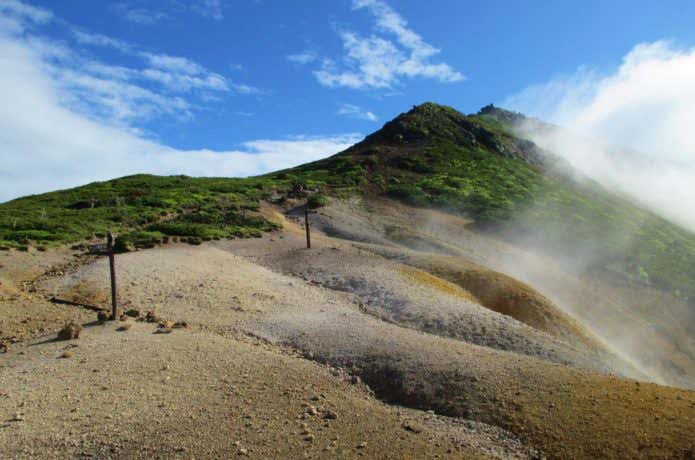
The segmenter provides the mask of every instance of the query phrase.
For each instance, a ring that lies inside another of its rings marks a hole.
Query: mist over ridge
[[[603,183],[631,196],[658,214],[691,230],[695,230],[695,156],[695,137],[691,134],[695,119],[695,51],[667,41],[638,44],[623,59],[622,65],[612,74],[604,75],[585,67],[580,68],[574,75],[557,77],[546,83],[532,86],[504,100],[502,106],[557,124],[561,129],[540,128],[533,123],[521,123],[517,125],[520,135],[527,137],[543,148],[560,155],[579,170]]]

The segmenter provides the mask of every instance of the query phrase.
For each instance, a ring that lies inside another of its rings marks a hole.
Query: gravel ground
[[[123,308],[152,311],[163,320],[185,321],[189,327],[158,333],[157,324],[129,320],[130,326],[119,332],[115,323],[88,324],[77,341],[54,341],[52,333],[14,344],[9,353],[0,354],[0,458],[136,457],[180,458],[246,456],[261,458],[411,458],[472,457],[525,458],[546,455],[558,458],[684,457],[692,451],[692,428],[695,417],[695,393],[592,373],[556,363],[565,360],[578,367],[596,366],[584,354],[546,334],[471,302],[466,292],[444,282],[422,283],[413,268],[356,248],[350,243],[315,234],[315,249],[304,250],[301,228],[287,221],[286,230],[259,239],[216,242],[196,247],[179,244],[117,256],[120,292]],[[106,260],[101,259],[41,276],[32,284],[36,298],[56,297],[81,304],[103,305],[107,274]],[[428,331],[428,322],[442,325]]]
[[[563,342],[507,316],[496,313],[472,301],[470,295],[443,284],[429,285],[420,281],[424,273],[368,252],[344,246],[319,246],[309,251],[296,249],[300,239],[290,237],[270,243],[276,249],[270,253],[262,251],[268,243],[262,240],[246,243],[229,242],[218,245],[234,252],[237,246],[244,246],[242,253],[252,256],[256,262],[319,286],[352,294],[352,300],[365,312],[386,321],[430,333],[496,349],[510,351],[559,363],[606,373],[612,370],[591,355],[570,344]],[[448,292],[441,289],[443,285],[449,288]]]
[[[342,369],[313,363],[290,349],[252,338],[258,331],[247,324],[259,324],[264,316],[281,311],[300,313],[299,304],[332,305],[361,314],[343,293],[318,288],[300,279],[286,277],[213,247],[178,246],[123,255],[117,258],[121,297],[125,308],[154,309],[161,318],[186,320],[190,327],[158,335],[155,324],[133,321],[128,331],[116,331],[116,324],[89,325],[78,340],[57,343],[50,335],[16,346],[11,353],[1,356],[0,455],[10,457],[94,455],[100,457],[218,457],[244,452],[256,458],[287,458],[332,456],[390,458],[453,456],[464,457],[526,458],[535,454],[505,430],[475,422],[466,422],[381,403]],[[106,261],[98,260],[62,276],[45,279],[39,285],[39,292],[84,298],[84,293],[105,283]],[[320,414],[304,418],[302,403],[316,406]],[[66,350],[74,354],[69,358],[59,358]],[[329,410],[338,415],[335,420],[327,416]]]

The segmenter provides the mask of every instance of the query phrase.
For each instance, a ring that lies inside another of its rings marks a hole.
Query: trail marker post
[[[116,281],[115,260],[113,247],[114,243],[114,239],[112,233],[108,231],[107,236],[107,242],[87,246],[90,254],[104,255],[108,256],[109,261],[111,292],[112,316],[111,320],[116,320],[118,317],[118,313],[117,292]]]
[[[306,235],[307,249],[311,248],[310,228],[309,219],[309,214],[312,213],[316,213],[316,211],[310,210],[309,209],[307,205],[305,205],[305,225]]]

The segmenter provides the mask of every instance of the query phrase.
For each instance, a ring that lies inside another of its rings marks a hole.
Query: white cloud
[[[0,3],[0,7],[6,14],[0,22],[0,30],[6,35],[20,39],[38,54],[47,73],[51,74],[55,84],[63,89],[62,103],[92,118],[131,129],[129,125],[136,121],[147,120],[164,115],[182,119],[190,119],[201,104],[220,100],[214,93],[224,93],[232,91],[241,94],[265,94],[262,90],[250,85],[231,81],[195,62],[183,57],[145,51],[136,45],[110,36],[93,33],[73,27],[61,20],[53,23],[66,29],[77,44],[89,47],[101,47],[110,48],[142,62],[140,66],[128,67],[112,65],[96,60],[80,48],[72,48],[65,42],[57,42],[43,37],[34,30],[26,32],[38,22],[44,23],[53,19],[52,12],[31,7],[14,1]]]
[[[695,123],[695,49],[684,49],[666,41],[638,44],[624,57],[621,66],[612,75],[600,76],[595,72],[582,68],[574,75],[559,77],[547,83],[529,88],[505,101],[503,105],[531,114],[543,117],[574,131],[578,135],[571,135],[566,132],[530,134],[536,142],[565,156],[574,166],[604,182],[613,184],[652,208],[656,212],[695,230],[695,139],[691,132]]]
[[[188,92],[194,89],[203,90],[226,91],[232,89],[241,94],[262,94],[263,90],[247,84],[230,82],[223,76],[207,69],[201,65],[184,57],[153,53],[138,50],[136,46],[123,41],[99,34],[92,34],[73,30],[73,34],[78,42],[89,45],[113,48],[127,54],[136,56],[145,60],[150,67],[137,71],[125,72],[126,68],[120,67],[120,78],[127,76],[131,78],[142,78],[157,82],[174,91]]]
[[[407,27],[407,22],[386,3],[380,0],[353,0],[353,9],[367,9],[376,21],[377,30],[394,37],[395,41],[376,35],[364,37],[352,31],[339,31],[346,54],[343,58],[342,69],[332,60],[323,60],[322,67],[313,73],[320,83],[329,87],[370,88],[390,88],[404,77],[412,78],[417,77],[434,79],[443,82],[458,82],[464,79],[463,75],[445,63],[432,63],[429,59],[441,51],[428,43],[418,34]]]
[[[342,104],[338,110],[338,114],[358,119],[370,121],[377,121],[378,117],[370,111],[361,109],[360,107],[352,104]]]
[[[312,62],[316,60],[317,55],[314,51],[310,50],[306,50],[299,53],[287,55],[286,58],[290,61],[299,64],[307,64]]]
[[[0,74],[0,141],[3,160],[0,164],[0,201],[24,195],[79,185],[94,180],[101,180],[141,172],[161,174],[184,174],[204,176],[244,176],[292,166],[330,155],[346,148],[360,138],[356,135],[349,135],[279,140],[258,140],[244,143],[239,150],[213,151],[207,149],[179,150],[139,135],[136,127],[107,123],[99,117],[88,116],[68,101],[84,98],[119,114],[115,118],[131,118],[129,111],[153,106],[153,110],[170,109],[175,112],[186,110],[186,106],[176,107],[180,102],[156,100],[160,95],[146,93],[144,89],[117,79],[103,79],[46,62],[45,47],[33,45],[25,36],[14,33],[17,29],[0,27],[0,54],[3,60],[3,70]],[[129,77],[129,71],[99,63],[101,74],[120,74],[121,79]],[[118,97],[141,99],[141,104],[132,105]]]

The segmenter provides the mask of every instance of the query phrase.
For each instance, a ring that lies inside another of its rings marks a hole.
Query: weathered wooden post
[[[311,247],[310,230],[309,223],[309,219],[308,217],[309,213],[308,206],[305,205],[305,222],[306,238],[307,248],[310,249]]]
[[[313,210],[309,210],[308,205],[305,205],[305,226],[306,234],[307,248],[310,249],[311,247],[310,227],[309,218],[309,214],[314,214],[318,211]]]
[[[101,255],[108,255],[109,261],[111,288],[112,320],[118,319],[117,289],[116,284],[115,257],[114,259],[114,241],[113,234],[109,231],[107,234],[107,242],[89,245],[88,250],[90,254]]]
[[[117,292],[116,283],[115,259],[114,254],[114,239],[112,233],[108,231],[107,236],[107,253],[109,260],[110,273],[111,289],[112,311],[112,320],[117,320],[118,316]]]

